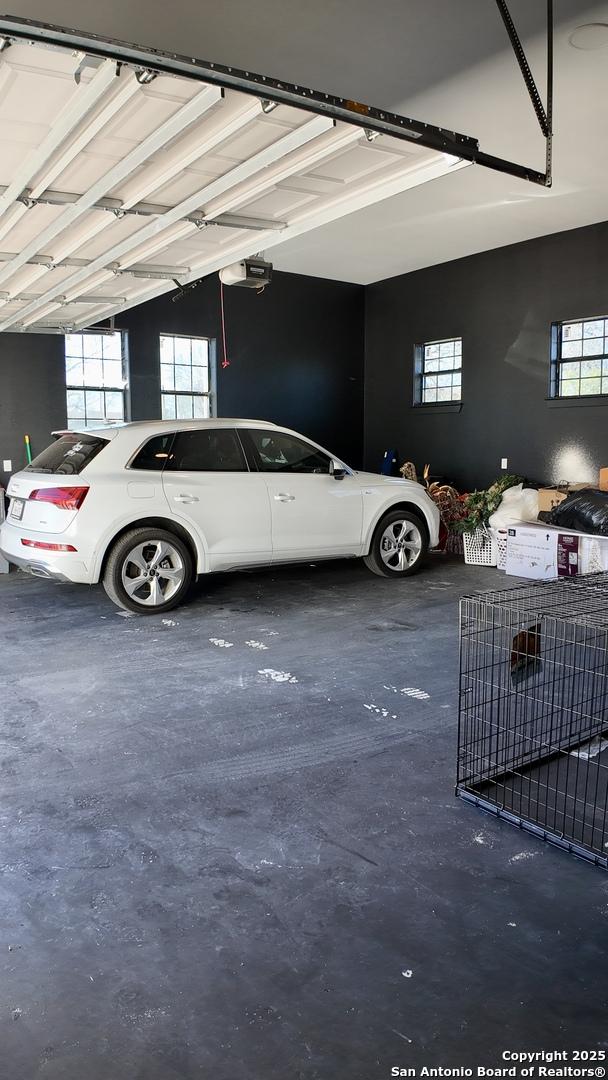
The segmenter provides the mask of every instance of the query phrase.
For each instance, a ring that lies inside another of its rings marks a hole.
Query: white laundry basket
[[[474,531],[463,534],[464,559],[466,564],[492,566],[496,566],[498,553],[496,540],[490,531],[484,528],[479,528]]]
[[[497,559],[496,565],[499,570],[506,570],[507,542],[508,533],[507,529],[493,529],[492,532],[496,543]]]

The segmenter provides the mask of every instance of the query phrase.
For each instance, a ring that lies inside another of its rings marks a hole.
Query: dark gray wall
[[[56,335],[26,335],[2,333],[0,337],[0,485],[5,486],[9,475],[2,470],[3,459],[12,459],[13,471],[18,471],[27,463],[23,435],[30,434],[33,453],[40,452],[50,441],[50,430],[66,426],[65,369],[63,337]]]
[[[484,485],[500,472],[500,458],[509,457],[509,469],[536,479],[591,479],[598,466],[608,465],[608,402],[562,404],[547,401],[551,321],[608,313],[608,222],[489,252],[369,286],[365,291],[365,460],[369,468],[378,468],[384,448],[397,446],[401,459],[411,459],[468,487]],[[363,344],[363,287],[287,274],[278,274],[263,295],[240,289],[225,290],[230,368],[218,371],[219,413],[272,419],[305,432],[357,466],[362,458]],[[2,334],[0,338],[0,459],[12,458],[15,469],[24,465],[23,433],[29,431],[35,451],[48,443],[50,430],[65,424],[65,406],[62,338],[53,336]],[[219,288],[215,275],[175,304],[167,296],[127,312],[119,323],[129,333],[133,419],[159,416],[158,337],[161,332],[192,333],[220,339]],[[464,403],[459,413],[412,408],[413,347],[416,342],[461,334],[464,340]]]
[[[401,460],[412,459],[419,465],[430,462],[434,473],[446,474],[465,487],[482,486],[499,474],[501,457],[509,458],[509,469],[537,479],[591,479],[599,466],[608,464],[608,400],[585,404],[548,402],[551,322],[608,313],[608,222],[495,250],[378,283],[366,288],[365,455],[367,467],[377,468],[384,448],[397,447]],[[463,337],[463,403],[461,412],[413,408],[413,351],[416,343],[453,336]]]
[[[218,365],[218,414],[268,419],[301,430],[356,466],[361,464],[363,433],[363,286],[277,273],[263,295],[236,287],[225,290],[230,366],[223,371]],[[23,434],[29,432],[35,453],[50,443],[50,431],[65,426],[66,414],[63,338],[57,335],[25,335],[0,333],[0,459],[12,458],[14,472],[25,465]],[[162,332],[198,335],[220,339],[219,280],[215,274],[174,304],[168,296],[131,309],[116,324],[128,331],[132,420],[160,417],[159,336]],[[0,483],[5,485],[9,476],[0,472]]]
[[[264,293],[233,287],[224,290],[230,367],[223,369],[217,359],[218,415],[265,419],[289,426],[317,440],[354,465],[361,465],[363,426],[363,287],[296,275],[276,273]],[[215,274],[173,303],[170,294],[130,310],[116,324],[128,331],[132,419],[154,418],[160,415],[159,340],[160,333],[183,333],[220,339],[219,279]]]

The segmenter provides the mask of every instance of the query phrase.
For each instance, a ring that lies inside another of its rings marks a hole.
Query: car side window
[[[285,433],[259,429],[248,429],[248,433],[252,441],[260,471],[320,474],[330,474],[330,458],[315,447],[301,439]]]
[[[175,434],[171,432],[155,436],[147,441],[138,451],[130,464],[130,468],[152,471],[162,471],[165,467],[168,460]]]
[[[177,433],[166,466],[167,471],[243,472],[249,470],[236,431],[226,428],[181,431]]]

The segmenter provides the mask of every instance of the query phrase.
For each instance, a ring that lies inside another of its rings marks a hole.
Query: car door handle
[[[281,493],[274,495],[274,501],[289,502],[295,500],[295,496],[287,493]]]
[[[186,494],[182,493],[173,497],[176,502],[188,504],[190,503],[194,503],[199,501],[198,497],[190,494]]]

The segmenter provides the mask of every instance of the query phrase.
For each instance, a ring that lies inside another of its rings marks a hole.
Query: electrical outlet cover
[[[4,459],[2,464],[3,466],[3,471],[6,472],[12,472],[12,461],[9,459]]]
[[[501,460],[501,469],[505,471],[508,467],[508,459],[504,456]]]

